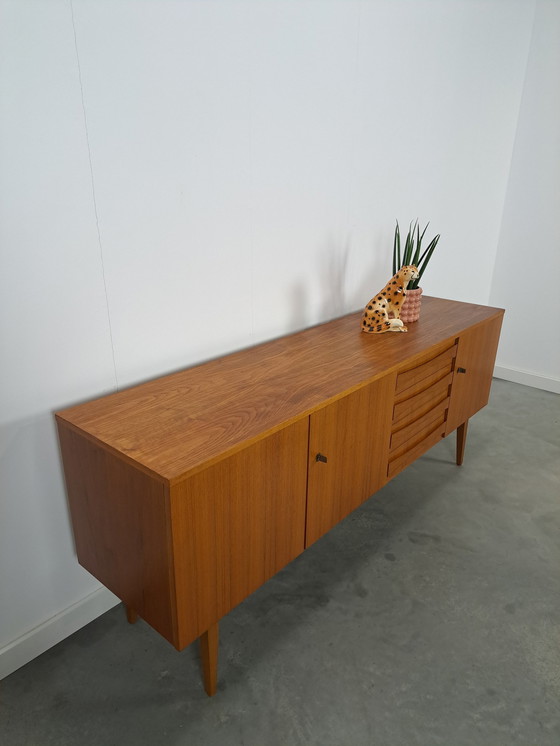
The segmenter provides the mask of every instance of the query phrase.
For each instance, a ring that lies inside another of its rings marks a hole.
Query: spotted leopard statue
[[[414,265],[404,266],[392,277],[384,288],[368,302],[363,313],[361,330],[367,333],[408,332],[407,328],[399,317],[406,294],[406,288],[410,280],[419,278],[418,270]],[[389,313],[393,313],[393,318],[389,318]]]

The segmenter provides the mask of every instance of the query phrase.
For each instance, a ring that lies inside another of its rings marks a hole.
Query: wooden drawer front
[[[450,372],[442,379],[424,389],[418,393],[395,404],[393,412],[393,431],[404,427],[423,416],[437,407],[450,396],[450,387],[453,374]]]
[[[457,344],[454,344],[434,357],[405,371],[399,372],[396,384],[396,402],[409,398],[445,377],[453,371],[453,365],[457,350]]]
[[[407,450],[399,456],[394,457],[390,457],[388,468],[388,477],[391,478],[413,462],[443,438],[445,434],[445,423],[443,420],[441,424],[437,424],[422,440],[415,445],[411,445],[410,450]]]
[[[433,353],[412,367],[397,374],[387,474],[390,479],[445,436],[446,426],[457,346],[455,343]]]
[[[405,451],[413,447],[436,427],[445,423],[447,411],[449,404],[449,397],[447,397],[435,407],[425,414],[404,427],[397,429],[393,429],[391,436],[390,447],[390,458],[394,458],[401,455]]]

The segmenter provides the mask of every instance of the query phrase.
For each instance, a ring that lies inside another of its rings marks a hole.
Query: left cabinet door
[[[171,520],[180,649],[203,633],[251,593],[303,551],[304,543],[309,418],[305,417],[171,487]]]
[[[395,374],[389,374],[317,411],[310,416],[308,499],[307,507],[306,546],[311,544],[378,490],[387,480],[387,464],[395,386]]]

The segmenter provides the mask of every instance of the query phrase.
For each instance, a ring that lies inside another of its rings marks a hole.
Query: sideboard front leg
[[[467,433],[468,425],[468,419],[463,424],[458,427],[456,433],[457,433],[456,452],[456,461],[457,465],[462,465],[463,461],[466,442]]]
[[[138,619],[138,615],[135,609],[130,606],[125,604],[125,605],[127,620],[130,624],[134,624],[137,620]]]
[[[200,648],[203,676],[205,690],[208,696],[213,696],[217,690],[218,649],[218,623],[214,623],[200,638]]]

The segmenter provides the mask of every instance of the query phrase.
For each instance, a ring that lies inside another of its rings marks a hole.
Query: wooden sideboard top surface
[[[504,312],[500,309],[424,296],[420,321],[408,325],[409,333],[363,334],[360,328],[361,312],[353,313],[323,324],[225,356],[58,412],[58,419],[164,482],[175,483],[294,421],[390,372],[409,360],[422,355],[428,348],[454,338],[466,329]]]

